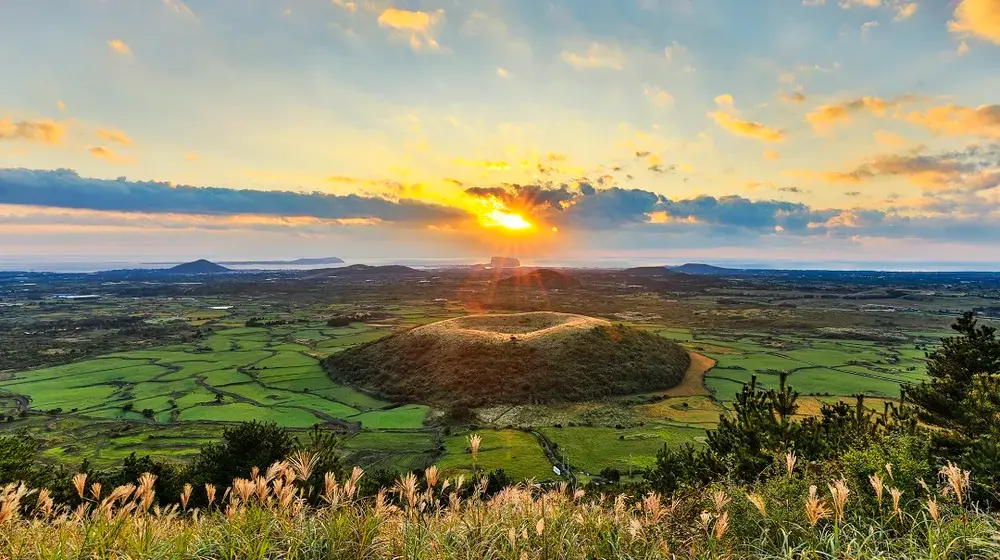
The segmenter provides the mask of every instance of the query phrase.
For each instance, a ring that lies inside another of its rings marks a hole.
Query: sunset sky
[[[687,261],[934,263],[954,261],[1000,264],[1000,0],[11,0],[2,1],[0,14],[0,257],[47,260],[70,256],[113,259],[260,258],[338,256],[359,262],[371,258],[486,258],[495,253],[535,260],[633,258]]]

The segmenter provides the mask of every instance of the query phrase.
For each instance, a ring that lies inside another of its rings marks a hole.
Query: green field
[[[449,434],[437,420],[442,411],[419,403],[392,403],[332,381],[320,364],[321,358],[349,347],[387,335],[392,329],[380,324],[353,323],[348,327],[329,328],[323,323],[304,320],[268,327],[240,327],[226,313],[193,314],[191,319],[216,328],[200,339],[168,346],[121,352],[60,366],[5,374],[0,380],[0,408],[14,410],[27,398],[31,413],[27,418],[8,423],[6,429],[24,429],[44,440],[44,458],[71,463],[87,458],[110,463],[132,452],[184,460],[217,436],[228,423],[251,420],[272,421],[297,432],[320,423],[341,431],[345,458],[368,468],[405,471],[437,464],[447,472],[474,474],[501,468],[513,478],[553,479],[552,465],[540,442],[552,442],[577,475],[592,476],[611,466],[624,473],[650,466],[660,448],[693,442],[697,444],[728,410],[733,397],[754,375],[762,387],[777,387],[780,372],[789,371],[789,383],[810,402],[800,413],[817,414],[819,404],[862,393],[877,397],[896,398],[901,384],[924,378],[926,340],[885,343],[788,333],[686,329],[652,322],[637,325],[701,353],[717,362],[705,375],[703,395],[670,397],[654,393],[559,405],[500,406],[473,411],[484,443],[474,466],[465,432]],[[412,306],[394,309],[396,329],[422,324],[457,315],[434,306]]]

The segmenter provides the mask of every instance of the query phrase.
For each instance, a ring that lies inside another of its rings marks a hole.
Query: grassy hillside
[[[330,356],[324,363],[334,378],[393,399],[470,406],[504,403],[562,402],[670,388],[681,381],[690,362],[688,352],[675,343],[657,335],[633,328],[575,315],[547,313],[468,317],[450,320],[401,333]]]

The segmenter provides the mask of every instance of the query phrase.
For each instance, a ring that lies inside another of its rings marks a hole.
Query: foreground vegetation
[[[55,506],[48,490],[34,491],[13,483],[0,491],[0,556],[19,559],[110,558],[330,559],[335,558],[697,558],[986,558],[1000,554],[1000,523],[996,517],[975,510],[968,502],[969,473],[951,465],[941,471],[941,485],[925,485],[920,496],[908,495],[896,488],[890,463],[864,487],[852,487],[842,479],[812,485],[809,473],[797,470],[793,454],[787,457],[787,472],[777,483],[755,486],[719,486],[699,496],[595,496],[563,486],[546,489],[529,482],[490,492],[486,479],[466,485],[462,479],[442,480],[433,466],[420,478],[410,473],[371,498],[358,494],[364,474],[359,468],[340,481],[330,473],[315,487],[314,456],[300,454],[233,482],[223,493],[212,485],[183,487],[179,506],[157,506],[156,477],[146,472],[135,482],[112,488],[88,483],[84,474],[73,479],[79,504],[74,508]],[[207,504],[200,508],[189,507],[196,494]]]

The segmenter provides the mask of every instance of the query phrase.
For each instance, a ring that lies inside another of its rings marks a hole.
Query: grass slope
[[[459,318],[432,324],[343,351],[327,358],[325,364],[336,380],[350,383],[393,399],[470,406],[504,403],[563,402],[670,388],[681,382],[690,363],[690,355],[676,343],[645,331],[577,315],[550,313],[525,313],[509,315],[485,315]]]

